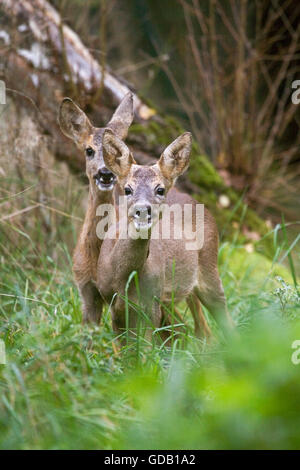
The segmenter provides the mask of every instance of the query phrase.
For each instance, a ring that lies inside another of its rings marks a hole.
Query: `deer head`
[[[105,128],[98,128],[93,126],[84,112],[69,98],[64,98],[60,106],[58,119],[61,130],[68,137],[73,140],[80,149],[85,153],[86,161],[86,173],[89,179],[91,185],[101,191],[112,191],[116,182],[116,177],[105,165],[103,157],[103,135],[105,131],[109,129],[112,135],[119,139],[125,139],[129,128],[132,122],[134,114],[133,111],[133,97],[132,93],[128,93],[123,99]]]
[[[150,230],[158,219],[160,207],[165,200],[167,193],[174,183],[177,177],[183,173],[188,167],[192,141],[191,133],[187,132],[183,134],[175,140],[165,149],[157,163],[151,166],[145,166],[137,165],[128,147],[110,130],[106,130],[103,135],[103,154],[105,165],[110,171],[116,175],[121,191],[126,196],[128,211],[128,216],[129,222],[133,222],[137,230]]]

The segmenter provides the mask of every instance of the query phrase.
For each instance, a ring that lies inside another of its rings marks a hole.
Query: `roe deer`
[[[117,230],[120,236],[115,238],[109,236],[116,228],[111,225],[102,244],[97,272],[97,285],[104,299],[111,304],[113,327],[117,333],[121,333],[126,327],[124,296],[129,275],[134,271],[138,272],[139,294],[132,281],[128,290],[129,299],[134,302],[141,302],[147,316],[155,328],[160,327],[162,320],[162,310],[159,303],[171,304],[173,292],[175,302],[186,299],[194,317],[196,330],[205,327],[201,322],[201,315],[199,309],[200,301],[206,306],[226,334],[233,329],[233,322],[227,310],[224,292],[217,265],[218,243],[218,233],[214,219],[208,211],[204,211],[204,242],[201,249],[185,250],[186,239],[163,239],[160,234],[158,239],[150,238],[156,223],[161,224],[159,217],[159,208],[165,201],[169,204],[176,203],[181,205],[190,204],[196,209],[197,202],[186,194],[172,190],[168,193],[175,181],[188,167],[192,140],[190,132],[180,136],[165,149],[157,163],[151,166],[141,166],[136,164],[128,146],[107,129],[103,136],[103,156],[106,167],[116,175],[120,190],[127,202],[128,211],[126,215],[127,224],[121,224],[121,218],[117,223]],[[133,330],[137,325],[137,315],[130,309],[128,327]],[[139,238],[129,236],[129,229],[131,222],[140,234]]]
[[[115,190],[116,178],[110,170],[106,168],[103,158],[102,140],[105,129],[93,127],[85,113],[69,98],[65,98],[61,104],[59,112],[59,122],[62,132],[74,141],[79,148],[86,154],[86,171],[89,181],[89,187],[88,206],[81,232],[73,256],[73,268],[75,280],[81,296],[83,307],[83,320],[99,322],[102,314],[103,301],[96,286],[96,269],[102,241],[96,234],[96,226],[99,219],[96,215],[97,206],[104,203],[112,203]],[[107,126],[119,139],[125,139],[133,118],[133,95],[129,92],[123,99],[113,115]]]

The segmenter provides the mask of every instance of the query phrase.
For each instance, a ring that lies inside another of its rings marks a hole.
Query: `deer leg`
[[[122,298],[118,296],[114,301],[113,305],[110,308],[111,313],[112,317],[112,323],[113,329],[116,334],[121,335],[126,333],[131,337],[136,337],[136,335],[146,327],[150,326],[145,324],[145,318],[137,318],[137,312],[128,304],[128,323],[126,317],[126,309],[125,302]],[[142,310],[146,313],[147,311],[149,319],[152,319],[151,310],[147,310],[144,305]],[[129,299],[135,303],[138,303],[138,299],[135,295],[131,295]]]
[[[172,332],[172,325],[177,322],[185,324],[182,316],[176,307],[173,308],[174,313],[173,317],[169,312],[171,308],[170,306],[166,306],[166,307],[165,311],[163,307],[161,307],[161,327],[164,326],[169,326],[169,328],[167,329],[161,330],[160,335],[161,338],[163,342],[167,345],[171,344],[170,343],[169,339],[171,338]],[[184,332],[185,326],[177,326],[176,331]]]
[[[227,309],[226,300],[221,280],[218,273],[214,275],[210,283],[210,278],[208,277],[205,279],[205,283],[201,283],[201,290],[198,286],[194,291],[198,298],[209,311],[213,316],[217,323],[221,328],[223,332],[226,336],[230,336],[232,333],[235,325]]]
[[[201,304],[198,298],[195,294],[191,294],[186,300],[189,307],[193,316],[195,329],[195,336],[201,339],[205,338],[209,338],[211,335],[211,331],[208,325],[205,317],[201,307]]]
[[[148,317],[149,315],[150,322],[146,322],[145,326],[144,324],[145,329],[144,333],[145,335],[145,339],[150,343],[152,343],[153,339],[153,329],[160,328],[162,324],[162,311],[160,306],[153,298],[152,305],[149,304],[145,306],[145,312]],[[161,331],[159,334],[162,339]]]
[[[98,290],[91,280],[83,286],[79,288],[83,306],[83,322],[88,323],[93,322],[99,324],[101,319],[103,306],[103,301],[101,296]]]
[[[161,314],[161,323],[160,327],[162,327],[172,325],[172,320],[171,315],[167,312],[165,312],[163,306],[160,306]],[[163,343],[164,343],[167,345],[169,345],[169,341],[171,334],[169,328],[160,331],[160,337]]]
[[[162,342],[167,345],[169,344],[170,332],[168,329],[163,329],[165,330],[161,330],[159,334],[160,337]],[[162,320],[161,327],[165,326],[169,324],[169,318],[164,316],[162,311]]]
[[[152,343],[153,337],[153,329],[161,327],[161,313],[159,305],[145,306],[144,304],[143,309],[145,316],[149,318],[149,320],[142,318],[138,319],[135,311],[129,306],[129,315],[128,334],[129,338],[137,339],[137,335],[140,335],[146,339],[148,343]],[[116,304],[111,308],[112,318],[112,324],[114,332],[118,335],[123,335],[119,342],[124,345],[126,342],[126,337],[127,327],[125,317],[125,309],[124,302],[118,299],[117,298]]]

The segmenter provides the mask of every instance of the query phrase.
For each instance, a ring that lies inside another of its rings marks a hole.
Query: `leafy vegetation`
[[[210,345],[193,338],[191,320],[183,304],[180,309],[188,328],[180,329],[174,326],[172,346],[164,346],[158,341],[148,344],[141,338],[130,340],[122,349],[117,343],[111,328],[109,312],[105,313],[101,326],[82,326],[81,321],[81,308],[77,292],[73,284],[68,250],[62,242],[56,247],[60,265],[49,256],[39,259],[40,269],[35,265],[33,249],[30,245],[22,251],[9,246],[10,257],[1,261],[0,337],[6,344],[7,364],[0,366],[0,448],[94,449],[147,448],[153,449],[232,448],[298,448],[300,439],[299,366],[292,363],[292,343],[300,337],[300,309],[298,292],[289,282],[292,278],[284,266],[278,267],[256,253],[247,253],[243,247],[227,243],[222,244],[220,251],[221,270],[230,310],[238,326],[239,335],[227,344],[209,316],[215,336]],[[285,281],[274,276],[280,272]]]

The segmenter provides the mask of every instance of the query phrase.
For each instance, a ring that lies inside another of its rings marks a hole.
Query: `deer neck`
[[[130,268],[132,267],[131,271],[134,269],[139,270],[143,267],[147,259],[149,254],[150,244],[150,236],[149,239],[128,239],[128,252],[127,256],[128,264],[132,263],[131,264]]]
[[[90,184],[87,209],[80,237],[83,248],[91,263],[95,265],[93,271],[96,269],[97,262],[103,240],[98,237],[96,231],[97,225],[100,219],[100,217],[96,215],[97,208],[102,204],[108,204],[113,203],[113,191],[107,192],[101,192],[96,188],[92,188]]]
[[[133,239],[128,236],[124,239],[122,238],[116,241],[114,249],[114,256],[113,256],[115,264],[118,268],[120,276],[127,281],[128,277],[133,270],[138,272],[142,271],[148,257],[150,248],[150,241],[151,237],[149,232],[149,235],[147,239],[137,238],[139,239]]]

